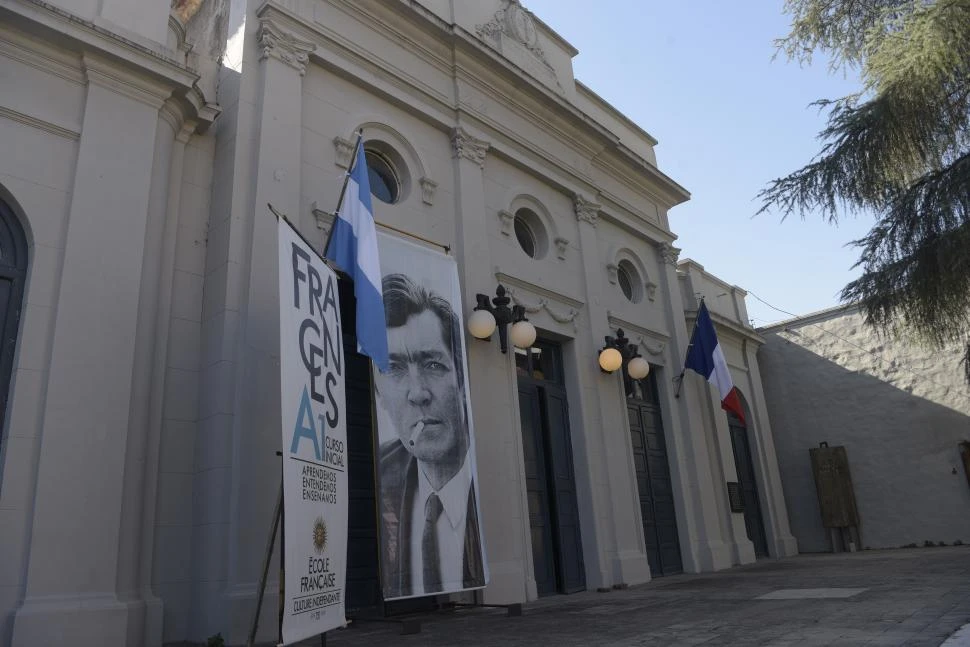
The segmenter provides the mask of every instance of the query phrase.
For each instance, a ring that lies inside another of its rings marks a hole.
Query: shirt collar
[[[453,529],[457,529],[464,520],[467,514],[468,499],[471,482],[471,469],[467,451],[461,469],[439,490],[435,492],[423,470],[418,462],[420,502],[426,501],[427,497],[433,492],[437,494],[443,506],[443,511]]]

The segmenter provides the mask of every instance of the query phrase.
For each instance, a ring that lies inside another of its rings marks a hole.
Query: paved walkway
[[[509,618],[502,609],[471,609],[420,616],[422,633],[402,637],[396,624],[368,623],[329,633],[327,647],[380,646],[568,647],[593,645],[605,647],[712,645],[746,646],[875,645],[937,646],[970,621],[970,546],[871,551],[834,555],[807,555],[758,563],[711,574],[676,576],[620,591],[556,596],[525,605],[523,617]],[[956,635],[946,646],[963,643],[962,636]],[[304,644],[316,647],[320,641],[308,641]]]

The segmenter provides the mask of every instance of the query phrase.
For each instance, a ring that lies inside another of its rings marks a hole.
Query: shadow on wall
[[[970,416],[914,395],[877,378],[845,368],[775,334],[768,334],[758,356],[792,532],[802,553],[831,551],[827,530],[823,528],[808,450],[825,441],[831,446],[845,445],[859,513],[862,547],[887,548],[928,541],[970,543],[970,488],[962,465],[959,443],[970,439]]]

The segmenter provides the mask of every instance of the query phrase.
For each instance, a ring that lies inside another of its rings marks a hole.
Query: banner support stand
[[[264,595],[273,548],[275,544],[276,535],[280,524],[282,505],[283,487],[281,474],[280,484],[269,537],[266,552],[264,556],[263,565],[261,576],[257,590],[257,595],[256,608],[254,612],[250,633],[247,643],[247,647],[253,647],[258,627],[258,621]],[[279,451],[278,455],[283,455]]]

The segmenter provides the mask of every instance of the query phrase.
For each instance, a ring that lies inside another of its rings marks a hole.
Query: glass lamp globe
[[[469,317],[468,324],[468,330],[476,339],[485,339],[491,336],[494,332],[496,328],[496,320],[492,313],[487,310],[477,310]]]
[[[628,365],[628,373],[632,379],[639,380],[645,378],[649,374],[650,368],[649,364],[643,357],[636,357],[631,359]]]
[[[519,321],[512,325],[510,332],[510,339],[515,347],[524,349],[532,346],[536,339],[537,332],[534,326],[529,321]]]
[[[619,369],[622,365],[622,355],[616,348],[604,348],[599,355],[599,364],[602,370],[611,373]]]

